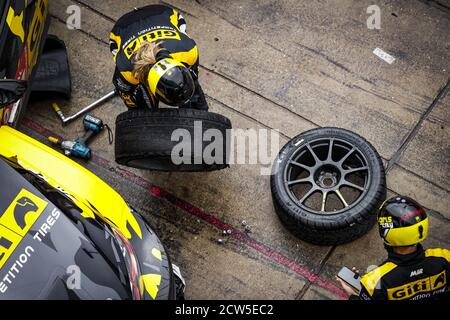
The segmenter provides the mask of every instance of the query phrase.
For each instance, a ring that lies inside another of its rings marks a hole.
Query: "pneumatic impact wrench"
[[[48,140],[54,144],[59,146],[63,149],[65,156],[72,156],[84,159],[91,159],[91,149],[87,145],[88,141],[94,136],[100,133],[105,127],[102,120],[91,115],[86,115],[83,120],[84,129],[86,130],[86,133],[81,137],[74,141],[68,141],[60,139],[53,137],[49,137]]]

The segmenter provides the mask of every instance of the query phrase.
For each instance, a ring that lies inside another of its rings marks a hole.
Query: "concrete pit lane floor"
[[[309,1],[281,0],[218,1],[212,0],[186,1],[160,1],[177,9],[186,17],[189,33],[198,43],[200,55],[200,79],[212,111],[231,118],[234,128],[279,129],[281,134],[280,148],[290,138],[309,129],[326,126],[342,127],[359,133],[372,143],[383,157],[387,170],[388,197],[398,193],[415,198],[428,209],[431,227],[425,247],[450,247],[450,94],[450,2],[409,0],[387,1]],[[205,173],[158,173],[132,169],[116,165],[113,150],[104,131],[90,146],[95,154],[93,161],[81,163],[111,185],[154,226],[175,263],[179,265],[187,282],[186,299],[344,299],[345,295],[333,278],[342,266],[356,266],[364,271],[367,266],[380,263],[386,255],[376,227],[360,239],[345,245],[324,247],[312,245],[295,238],[282,226],[273,209],[268,176],[262,175],[259,165],[234,165],[224,171]],[[67,43],[73,82],[73,95],[70,101],[52,98],[31,103],[20,129],[44,143],[50,132],[72,140],[84,133],[80,119],[63,128],[50,104],[57,101],[67,115],[73,113],[110,91],[114,62],[108,48],[109,32],[117,19],[132,8],[158,2],[143,0],[118,1],[70,0],[51,0],[51,31]],[[117,97],[93,112],[114,129],[116,115],[127,110]],[[367,28],[368,8],[373,3],[381,8],[381,30],[372,30]],[[69,15],[67,10],[72,4],[81,8],[81,30],[70,30],[66,25]],[[391,65],[372,52],[378,47],[396,58]],[[245,233],[243,219],[251,226],[251,233]],[[225,236],[222,230],[230,230],[231,234]]]

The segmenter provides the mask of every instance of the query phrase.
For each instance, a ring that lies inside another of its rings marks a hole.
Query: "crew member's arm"
[[[345,292],[349,295],[348,300],[360,300],[359,293],[353,287],[349,286],[346,282],[341,279],[337,277],[336,276],[336,280],[341,284],[341,286]]]
[[[382,290],[378,289],[376,289],[372,291],[366,289],[364,285],[362,285],[362,287],[358,297],[359,300],[385,300],[387,299],[383,297]],[[353,299],[351,300],[355,300],[357,299]]]
[[[136,94],[137,86],[133,85],[126,81],[120,73],[118,69],[116,68],[113,78],[113,83],[115,87],[116,91],[120,96],[128,108],[136,108],[137,106]]]
[[[110,34],[110,43],[109,41],[110,46],[110,50],[114,57],[114,60],[116,60],[116,57],[121,45],[121,37],[116,35],[112,32]]]
[[[382,273],[374,271],[376,272],[371,272],[363,276],[360,281],[361,287],[360,292],[357,292],[354,288],[350,286],[344,281],[336,276],[336,279],[341,285],[343,289],[349,296],[348,300],[387,300],[385,292],[381,287],[381,279]],[[357,273],[360,272],[353,266],[352,270]]]
[[[380,289],[376,289],[372,291],[368,290],[362,285],[361,291],[357,294],[355,293],[351,293],[349,297],[348,300],[364,300],[368,301],[373,300],[386,300],[386,298],[383,293],[384,292]],[[348,293],[350,293],[346,290],[344,290]]]
[[[361,289],[358,297],[361,300],[388,300],[385,287],[383,289],[381,274],[376,272],[374,273],[370,273],[367,275],[363,276],[360,282],[361,284]]]
[[[187,30],[185,29],[187,28],[185,19],[184,18],[181,14],[178,14],[178,27],[180,31],[186,34]]]
[[[137,86],[131,84],[124,79],[117,67],[116,68],[113,77],[113,83],[115,87],[116,91],[120,96],[128,108],[133,108],[137,107],[135,94],[136,92]],[[120,36],[115,35],[112,31],[110,34],[110,50],[113,56],[115,61],[119,50],[121,45],[121,40]]]

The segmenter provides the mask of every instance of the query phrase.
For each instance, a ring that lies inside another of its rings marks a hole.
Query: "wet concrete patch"
[[[449,192],[441,188],[431,181],[426,181],[416,174],[415,173],[398,166],[394,166],[387,176],[387,180],[389,188],[398,193],[407,196],[417,199],[425,207],[435,210],[448,219],[450,218],[450,214],[449,210],[450,206],[450,196]]]
[[[429,121],[425,121],[418,133],[411,142],[403,154],[399,162],[401,166],[415,173],[429,181],[433,182],[444,190],[449,191],[450,187],[450,125],[434,123]]]
[[[318,126],[338,126],[356,131],[371,141],[386,159],[390,159],[419,121],[450,74],[447,45],[445,41],[448,19],[442,12],[416,1],[400,1],[382,5],[387,13],[382,31],[368,31],[365,25],[367,1],[300,3],[293,1],[256,1],[224,3],[206,0],[185,2],[168,0],[182,10],[188,21],[188,32],[198,41],[202,65],[200,78],[212,110],[230,118],[235,128],[280,129],[280,147],[292,136]],[[198,174],[154,173],[117,166],[114,162],[114,146],[108,144],[104,132],[90,145],[98,157],[90,163],[80,162],[114,187],[154,225],[175,262],[181,266],[188,282],[187,296],[191,299],[336,299],[341,298],[333,277],[342,265],[356,264],[361,267],[380,262],[385,253],[376,229],[352,243],[335,248],[314,246],[295,239],[279,222],[272,205],[268,176],[261,175],[261,165],[236,165],[224,171]],[[111,90],[114,65],[108,46],[109,32],[115,20],[134,7],[159,2],[140,0],[127,1],[55,0],[50,6],[54,17],[51,30],[67,42],[75,92],[71,101],[57,100],[67,114],[76,111]],[[448,96],[439,101],[400,159],[399,165],[394,165],[388,175],[388,187],[396,192],[414,197],[431,211],[431,231],[427,246],[449,246],[448,155]],[[76,138],[84,133],[80,120],[63,128],[51,108],[53,99],[30,104],[27,116],[32,121],[21,129],[44,142],[46,131],[36,134],[40,126],[67,138]],[[115,117],[126,109],[118,97],[93,112],[114,128]],[[65,25],[67,5],[82,5],[82,30],[68,30]],[[377,44],[398,58],[398,63],[391,67],[371,53]],[[223,236],[223,226],[232,228],[233,236]],[[246,235],[242,220],[251,225],[251,233]],[[274,20],[274,28],[268,28]]]

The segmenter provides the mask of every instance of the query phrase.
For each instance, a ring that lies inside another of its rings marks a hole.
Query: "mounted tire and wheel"
[[[285,226],[299,238],[308,242],[319,245],[335,245],[349,242],[355,240],[369,231],[376,221],[376,213],[379,206],[386,198],[386,183],[384,166],[378,153],[370,143],[360,136],[347,130],[336,128],[320,128],[305,132],[297,136],[282,148],[274,164],[271,179],[271,190],[275,209],[279,217]]]
[[[228,147],[227,130],[232,128],[230,120],[221,115],[207,111],[192,109],[180,109],[162,108],[158,109],[130,110],[119,115],[116,120],[116,134],[115,155],[117,163],[130,167],[160,171],[179,171],[192,172],[220,170],[228,167]],[[191,152],[184,155],[182,150],[179,155],[185,159],[190,158],[185,163],[175,164],[172,159],[172,153],[175,147],[180,144],[180,140],[172,141],[173,131],[181,129],[181,133],[190,137],[190,141],[186,141],[191,147]],[[222,156],[214,154],[209,158],[203,156],[205,149],[213,142],[221,147]],[[211,132],[221,133],[222,141],[203,141],[204,133],[211,128]],[[202,150],[202,155],[196,154],[196,150]]]

